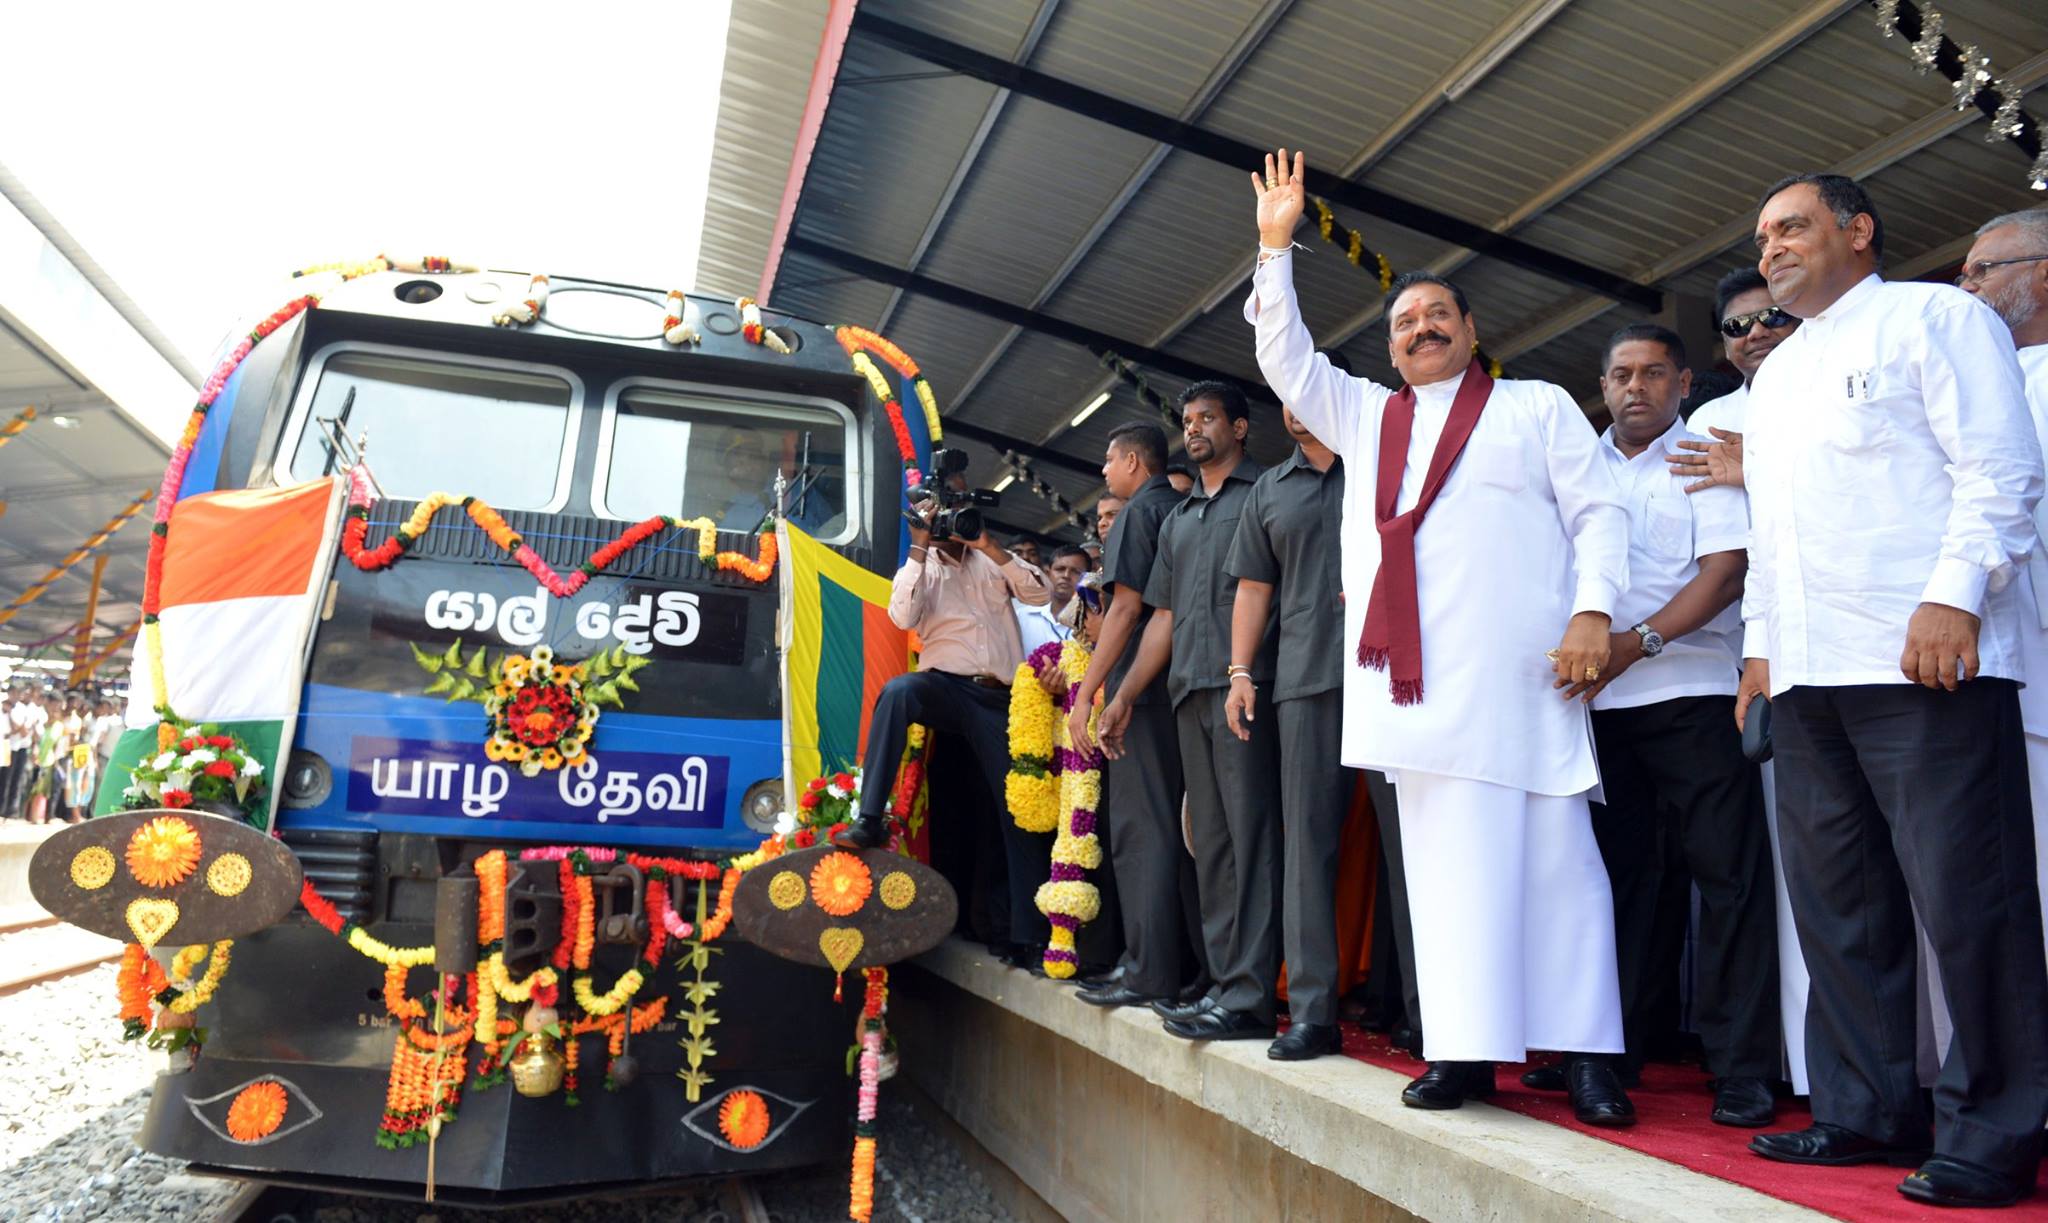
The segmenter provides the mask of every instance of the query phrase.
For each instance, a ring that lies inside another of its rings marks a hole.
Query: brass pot
[[[516,1090],[523,1096],[538,1098],[550,1095],[560,1088],[565,1074],[565,1062],[551,1037],[535,1032],[522,1041],[516,1054],[508,1064],[508,1070]]]

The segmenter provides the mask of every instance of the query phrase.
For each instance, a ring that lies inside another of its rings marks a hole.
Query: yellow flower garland
[[[502,952],[494,952],[486,962],[485,970],[496,995],[512,1003],[523,1003],[529,1000],[535,986],[553,986],[558,979],[554,967],[544,965],[519,982],[513,982],[504,963]]]
[[[396,948],[384,943],[370,935],[360,927],[350,927],[346,940],[353,949],[387,967],[398,966],[410,968],[430,964],[434,961],[435,951],[433,945],[411,948]]]
[[[1054,832],[1059,822],[1057,777],[1051,772],[1057,711],[1050,694],[1044,690],[1029,662],[1020,664],[1012,680],[1007,739],[1014,764],[1005,779],[1005,803],[1016,825],[1029,833]]]
[[[210,1001],[229,967],[231,940],[223,939],[213,945],[209,954],[206,944],[186,947],[173,959],[172,980],[181,984],[187,979],[201,956],[207,956],[207,967],[203,976],[169,1004],[169,1009],[175,1013],[188,1014]]]
[[[1037,908],[1053,920],[1043,969],[1054,979],[1070,977],[1076,972],[1075,941],[1076,929],[1100,916],[1101,898],[1096,885],[1084,879],[1060,879],[1062,865],[1080,870],[1100,869],[1104,857],[1099,837],[1093,831],[1077,836],[1073,825],[1076,811],[1092,812],[1100,822],[1101,772],[1098,755],[1096,768],[1064,768],[1057,777],[1057,833],[1051,853],[1054,878],[1041,885],[1033,896]],[[1061,649],[1057,665],[1072,688],[1086,672],[1091,652],[1083,642],[1069,640]],[[1074,758],[1067,719],[1056,716],[1054,729],[1056,746],[1070,763]],[[1090,709],[1089,723],[1092,730],[1099,711]]]
[[[639,969],[634,967],[623,974],[611,989],[603,995],[594,994],[589,976],[578,976],[573,979],[572,987],[576,1002],[589,1015],[603,1017],[619,1012],[641,988],[644,978]]]

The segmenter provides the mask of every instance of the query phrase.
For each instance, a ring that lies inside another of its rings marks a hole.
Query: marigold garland
[[[238,1142],[253,1143],[268,1137],[278,1130],[288,1110],[288,1096],[280,1084],[271,1080],[262,1080],[245,1087],[230,1104],[225,1123],[229,1136]]]
[[[595,993],[589,975],[579,975],[572,980],[573,995],[578,1005],[588,1014],[600,1017],[616,1014],[635,996],[644,983],[644,976],[638,968],[627,969],[608,992],[601,995]]]
[[[1078,928],[1099,916],[1100,896],[1097,886],[1087,880],[1086,872],[1101,868],[1103,856],[1096,828],[1101,797],[1102,752],[1099,745],[1085,755],[1074,751],[1065,716],[1054,717],[1056,741],[1055,758],[1058,782],[1059,825],[1051,854],[1050,879],[1035,892],[1034,903],[1050,920],[1051,933],[1042,963],[1047,976],[1057,979],[1072,977],[1079,967],[1075,944]],[[1084,643],[1073,638],[1059,646],[1058,667],[1068,683],[1060,704],[1062,714],[1070,713],[1092,653]],[[1091,729],[1097,714],[1092,709],[1089,718]]]
[[[866,980],[861,1023],[855,1140],[850,1181],[849,1217],[862,1223],[868,1223],[872,1215],[876,1150],[875,1121],[878,1109],[881,1055],[885,1030],[883,1017],[886,1011],[888,974],[886,967],[870,967],[863,970]]]
[[[862,907],[872,890],[871,874],[865,863],[856,855],[841,851],[823,856],[814,866],[809,879],[812,898],[819,908],[834,916],[850,916]]]
[[[1058,824],[1058,779],[1052,772],[1056,715],[1053,699],[1037,679],[1037,663],[1055,656],[1050,645],[1041,648],[1017,668],[1012,680],[1008,725],[1008,742],[1013,764],[1005,779],[1006,805],[1017,827],[1031,833],[1055,832]]]
[[[142,886],[158,889],[174,887],[189,877],[198,864],[202,849],[200,834],[186,819],[176,816],[161,816],[145,822],[130,836],[125,856],[129,871]]]
[[[697,532],[697,554],[705,566],[736,573],[756,583],[765,582],[773,572],[778,555],[773,531],[758,536],[758,558],[716,549],[717,526],[706,518],[686,520],[665,516],[650,517],[627,528],[619,538],[599,548],[590,558],[563,577],[512,529],[500,513],[478,498],[441,492],[430,493],[388,539],[373,548],[368,545],[369,513],[375,503],[366,468],[351,468],[347,516],[342,533],[343,554],[361,571],[376,571],[389,567],[415,545],[441,510],[458,506],[496,544],[557,598],[572,598],[589,580],[612,565],[628,551],[665,529]]]
[[[168,1010],[180,1014],[189,1014],[210,1001],[229,967],[232,940],[223,939],[208,947],[203,944],[183,949],[175,959],[170,977],[173,984],[183,989],[168,1003]],[[203,956],[207,963],[206,971],[198,980],[187,985],[192,970]]]
[[[124,947],[122,962],[117,973],[117,994],[119,1002],[119,1016],[123,1025],[125,1039],[137,1039],[153,1029],[155,1022],[153,1002],[168,983],[164,971],[140,944],[130,943]]]
[[[792,351],[788,344],[772,330],[763,325],[761,308],[752,297],[741,297],[735,300],[735,308],[741,314],[743,338],[749,343],[766,347],[780,355],[789,356]]]

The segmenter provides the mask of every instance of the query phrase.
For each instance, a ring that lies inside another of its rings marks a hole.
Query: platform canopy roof
[[[1001,449],[1028,455],[1034,472],[1077,505],[1093,501],[1105,435],[1119,423],[1158,417],[1100,363],[1105,348],[1129,358],[1166,397],[1208,371],[1255,384],[1250,334],[1239,316],[1253,251],[1248,151],[1289,144],[1330,176],[1312,185],[1369,252],[1361,268],[1305,224],[1296,275],[1318,343],[1344,351],[1358,372],[1389,380],[1375,254],[1396,272],[1425,267],[1454,277],[1469,293],[1485,349],[1514,376],[1558,381],[1596,413],[1601,340],[1621,323],[1657,317],[1704,338],[1713,280],[1747,259],[1757,192],[1784,173],[1828,168],[1863,180],[1885,216],[1892,277],[1950,272],[1984,218],[2045,202],[2027,186],[2032,153],[1990,132],[1987,114],[1955,108],[1943,73],[1916,73],[1908,39],[1881,33],[1874,5],[1847,0],[1479,0],[1417,6],[1377,0],[863,0],[734,0],[699,288],[757,294],[775,309],[882,330],[922,363],[983,484],[1002,477]],[[1949,38],[1976,46],[2037,119],[2048,116],[2035,92],[2048,77],[2048,6],[2014,0],[1941,2]],[[1276,413],[1256,415],[1254,456],[1271,461],[1287,451]],[[1051,507],[1011,493],[1002,515],[1055,526]],[[1111,399],[1077,426],[1071,422],[1104,390]]]

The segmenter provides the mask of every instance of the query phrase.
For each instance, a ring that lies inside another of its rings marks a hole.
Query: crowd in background
[[[89,816],[124,725],[119,706],[113,696],[17,682],[8,689],[0,706],[0,731],[4,731],[4,742],[0,742],[0,818],[25,820],[33,825],[57,821],[77,823]]]

